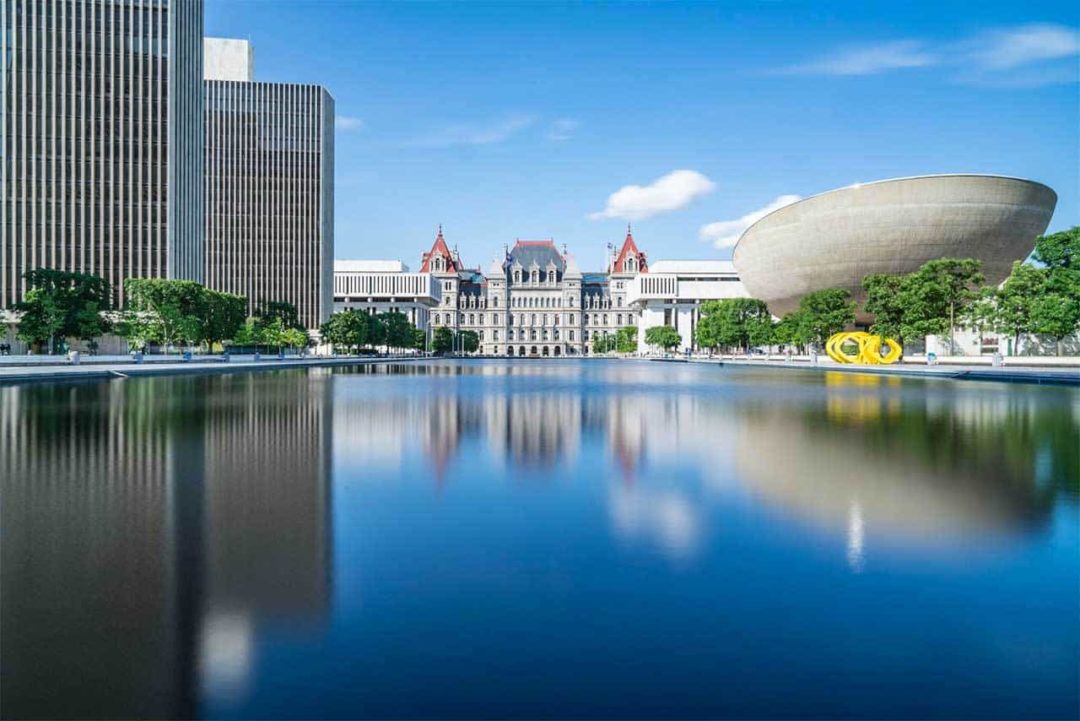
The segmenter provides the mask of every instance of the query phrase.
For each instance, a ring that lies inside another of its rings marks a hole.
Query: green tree
[[[380,327],[376,334],[379,336],[379,343],[384,344],[389,348],[399,349],[409,347],[412,343],[412,325],[404,314],[397,312],[388,312],[375,316],[375,323]]]
[[[645,339],[647,344],[662,348],[666,351],[676,347],[681,343],[682,339],[678,332],[674,327],[665,325],[651,327],[646,330]]]
[[[856,304],[851,300],[850,293],[846,290],[835,288],[827,288],[807,294],[800,301],[797,319],[796,341],[803,345],[813,343],[822,348],[829,337],[854,323]]]
[[[1067,230],[1037,238],[1033,255],[1034,259],[1050,269],[1080,269],[1080,226],[1075,226]]]
[[[444,355],[453,351],[454,341],[454,333],[447,327],[443,326],[436,329],[433,335],[432,348],[433,352],[439,355]]]
[[[701,315],[696,332],[696,341],[699,346],[710,348],[734,348],[747,351],[751,346],[768,345],[773,342],[773,320],[764,301],[748,298],[727,299],[708,301],[702,304]]]
[[[203,306],[200,318],[200,340],[206,344],[208,352],[212,352],[215,343],[221,343],[236,336],[244,324],[247,307],[247,299],[242,296],[210,290],[203,288]]]
[[[636,326],[626,326],[618,330],[615,336],[615,350],[620,353],[634,353],[637,349],[637,339],[638,331]]]
[[[464,330],[460,332],[459,337],[460,349],[467,353],[475,353],[479,348],[479,337],[476,331],[470,330]]]
[[[615,337],[606,332],[594,332],[592,339],[592,352],[595,354],[605,354],[611,352],[615,349]]]
[[[979,298],[980,288],[985,279],[980,270],[981,262],[974,259],[943,258],[929,261],[905,278],[902,283],[901,301],[904,306],[904,337],[920,337],[928,335],[940,335],[948,330],[949,335],[950,353],[955,353],[954,337],[957,318],[962,316],[966,307]]]
[[[287,343],[288,338],[286,334],[288,330],[296,330],[287,328],[281,317],[275,317],[270,320],[263,323],[261,327],[256,324],[256,333],[260,344],[275,348],[280,352]]]
[[[789,313],[782,318],[774,327],[773,334],[773,342],[779,345],[785,346],[790,345],[796,345],[795,338],[797,330],[798,320],[796,313]]]
[[[261,340],[256,317],[247,317],[244,322],[237,330],[232,340],[234,345],[245,347],[257,346],[261,344]]]
[[[55,351],[57,338],[62,338],[67,314],[61,298],[43,288],[33,288],[26,292],[23,302],[18,303],[15,307],[21,314],[16,337],[30,344],[44,344],[49,355]]]
[[[1013,264],[1013,270],[996,294],[996,330],[1009,335],[1012,340],[1013,353],[1018,353],[1020,336],[1034,331],[1033,314],[1034,300],[1045,291],[1047,283],[1047,271],[1018,261]]]
[[[421,351],[425,351],[427,344],[427,335],[425,331],[415,327],[412,327],[412,343],[411,348]]]
[[[330,319],[321,326],[320,331],[322,338],[333,346],[336,350],[357,353],[362,346],[369,342],[370,331],[372,324],[369,314],[351,309],[333,314]]]
[[[205,296],[203,287],[192,281],[151,278],[127,278],[124,285],[127,304],[124,327],[129,336],[129,341],[133,337],[162,343],[167,353],[170,346],[180,343],[195,343],[200,337]]]
[[[367,344],[373,346],[387,345],[387,326],[379,319],[378,315],[362,314],[367,319],[368,327]]]
[[[305,330],[304,326],[300,321],[295,305],[282,301],[265,301],[260,303],[255,314],[260,327],[270,324],[279,319],[283,328],[294,328],[300,330]]]
[[[961,326],[972,330],[981,335],[996,328],[998,312],[998,302],[996,289],[983,287],[980,291],[979,296],[966,307],[959,322]]]
[[[903,344],[904,340],[904,316],[905,312],[904,293],[906,275],[880,274],[866,275],[861,283],[868,296],[864,304],[865,311],[875,319],[869,330],[883,338],[892,338]]]
[[[51,269],[40,268],[26,272],[23,276],[29,287],[23,301],[14,305],[14,309],[21,315],[17,337],[28,343],[46,345],[49,353],[55,352],[58,341],[76,337],[89,343],[110,329],[110,322],[101,314],[111,308],[111,293],[108,283],[98,276]]]
[[[304,331],[296,328],[285,328],[280,337],[283,344],[288,347],[298,351],[306,347],[310,341],[308,334]]]

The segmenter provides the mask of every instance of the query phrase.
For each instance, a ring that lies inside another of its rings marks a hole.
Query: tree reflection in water
[[[521,487],[526,493],[485,497],[490,504],[541,504],[542,492],[577,487],[582,495],[561,497],[559,519],[589,519],[617,549],[647,557],[655,554],[681,568],[737,551],[718,535],[745,520],[738,499],[843,538],[842,561],[856,573],[873,568],[872,544],[885,538],[923,548],[962,542],[1002,542],[1047,528],[1061,504],[1075,509],[1080,491],[1080,395],[1069,390],[832,374],[736,371],[668,364],[539,362],[454,362],[0,388],[0,464],[3,538],[0,577],[5,717],[196,717],[217,699],[256,699],[267,682],[258,678],[259,637],[275,627],[325,634],[332,624],[335,573],[355,562],[335,550],[334,499],[342,485],[390,479],[413,491],[452,495],[455,484]],[[481,534],[491,530],[489,508],[472,506],[459,522]],[[510,569],[528,566],[525,548],[504,559]]]

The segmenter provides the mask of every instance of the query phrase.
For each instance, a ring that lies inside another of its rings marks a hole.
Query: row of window
[[[537,314],[508,314],[508,323],[513,326],[556,326],[560,325],[561,314]],[[610,314],[582,314],[584,326],[593,325],[609,326]],[[484,314],[464,313],[459,313],[458,324],[471,326],[484,323]],[[433,325],[452,325],[454,321],[454,314],[449,312],[445,313],[436,312],[432,316]],[[614,315],[616,326],[632,325],[635,321],[633,313],[624,314],[620,313]],[[490,320],[491,325],[501,325],[501,314],[493,313]],[[576,314],[570,313],[569,318],[569,325],[576,325]]]

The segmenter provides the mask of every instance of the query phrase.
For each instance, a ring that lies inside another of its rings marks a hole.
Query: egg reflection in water
[[[250,717],[631,716],[1067,716],[1077,707],[1078,472],[1080,397],[1070,389],[628,362],[436,362],[363,368],[0,388],[3,714],[13,717]]]

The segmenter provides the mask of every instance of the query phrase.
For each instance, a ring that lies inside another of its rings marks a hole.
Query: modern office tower
[[[121,300],[125,277],[168,277],[201,280],[203,268],[202,137],[203,108],[202,75],[203,1],[197,0],[0,0],[0,67],[3,73],[0,184],[2,225],[0,229],[0,308],[19,301],[26,289],[22,274],[39,266],[104,276]]]
[[[312,330],[329,317],[333,302],[333,225],[334,101],[321,86],[253,81],[251,50],[246,41],[207,38],[206,43],[205,195],[206,199],[206,284],[211,288],[247,296],[253,313],[264,302],[285,301],[296,306],[302,324]]]

